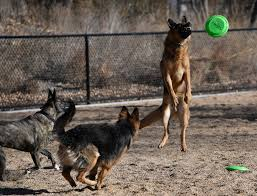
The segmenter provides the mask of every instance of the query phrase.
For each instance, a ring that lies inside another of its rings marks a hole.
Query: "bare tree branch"
[[[249,27],[253,27],[257,17],[257,0],[255,0],[252,12],[250,20],[250,24]]]

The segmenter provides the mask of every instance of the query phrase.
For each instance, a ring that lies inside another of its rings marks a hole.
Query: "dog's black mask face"
[[[181,23],[175,23],[172,19],[168,19],[168,23],[170,30],[178,32],[178,33],[181,37],[181,38],[185,39],[189,36],[190,36],[192,32],[191,27],[191,23],[187,21],[186,17],[184,16]]]

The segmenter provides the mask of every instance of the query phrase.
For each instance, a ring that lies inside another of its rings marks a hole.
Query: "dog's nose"
[[[191,31],[191,27],[186,27],[186,31]]]

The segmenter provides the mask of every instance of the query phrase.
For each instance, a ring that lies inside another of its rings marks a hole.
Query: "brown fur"
[[[161,143],[159,144],[159,148],[162,148],[166,143],[168,139],[169,129],[169,120],[171,115],[176,115],[180,121],[181,129],[181,150],[185,152],[187,148],[185,138],[186,131],[190,117],[189,106],[192,96],[191,91],[190,68],[188,50],[188,43],[190,39],[191,29],[189,36],[185,38],[182,37],[179,28],[186,26],[185,29],[189,31],[190,23],[187,22],[184,16],[182,23],[176,24],[172,20],[168,19],[170,30],[164,43],[164,51],[160,66],[162,77],[164,83],[164,87],[163,100],[161,106],[157,109],[146,116],[140,123],[140,129],[141,129],[162,118],[164,129],[164,134]]]
[[[99,124],[83,124],[76,126],[76,127],[65,132],[64,127],[68,122],[70,122],[75,113],[75,107],[74,103],[71,103],[69,108],[63,115],[58,118],[54,127],[59,139],[60,145],[59,144],[58,156],[63,167],[62,175],[69,183],[73,188],[77,185],[69,173],[73,170],[78,170],[77,181],[91,186],[96,185],[96,189],[101,189],[103,180],[114,165],[119,161],[122,156],[129,148],[138,131],[140,125],[139,116],[139,112],[136,107],[130,116],[127,108],[124,106],[119,114],[119,120],[114,124],[109,124],[105,123]],[[96,182],[96,177],[98,172],[98,168],[101,168],[99,173]],[[90,174],[87,179],[86,174]]]

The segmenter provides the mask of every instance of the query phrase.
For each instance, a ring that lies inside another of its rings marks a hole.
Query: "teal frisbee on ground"
[[[225,36],[229,28],[229,24],[227,18],[221,15],[214,15],[210,17],[209,17],[206,22],[205,25],[205,29],[208,34],[213,37],[220,37]]]
[[[229,171],[238,171],[245,172],[250,170],[244,166],[240,166],[232,165],[231,166],[227,166],[226,169]]]

